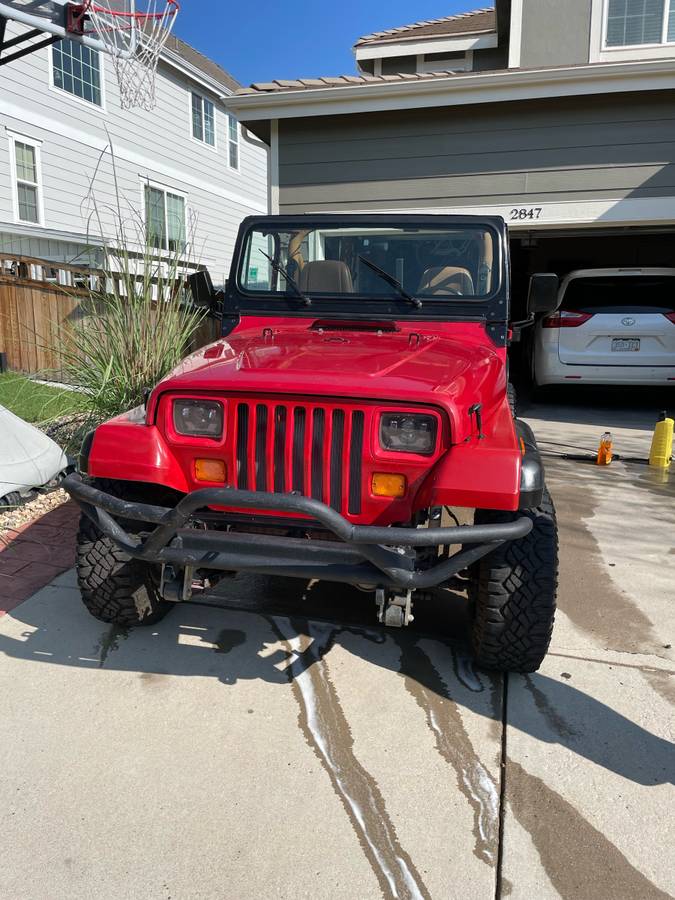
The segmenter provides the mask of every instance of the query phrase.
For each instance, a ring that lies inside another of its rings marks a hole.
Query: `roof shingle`
[[[432,20],[422,21],[377,32],[362,37],[356,42],[355,47],[366,45],[413,39],[420,37],[436,37],[457,35],[496,30],[496,13],[494,7],[487,7],[468,12]]]
[[[307,78],[292,80],[280,80],[262,83],[256,83],[247,88],[242,88],[237,91],[237,95],[247,95],[288,91],[314,90],[324,88],[335,88],[382,83],[429,80],[441,77],[449,77],[466,72],[456,73],[450,70],[444,70],[436,72],[412,73],[403,73],[392,75],[383,75],[379,76],[363,74],[357,75],[345,75],[333,77]]]
[[[228,72],[219,65],[173,34],[170,34],[166,44],[166,48],[179,56],[188,63],[225,87],[232,92],[236,92],[241,88],[241,84]]]

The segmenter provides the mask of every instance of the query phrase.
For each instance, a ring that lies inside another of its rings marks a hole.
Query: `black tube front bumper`
[[[408,528],[353,525],[331,508],[316,500],[295,494],[279,494],[223,488],[205,488],[187,494],[173,509],[126,501],[101,491],[75,474],[64,479],[63,487],[79,504],[86,515],[129,556],[155,564],[167,564],[177,568],[237,571],[404,589],[423,589],[440,585],[503,543],[524,537],[532,530],[532,518],[524,516],[502,524],[440,528]],[[198,510],[213,506],[234,509],[261,509],[267,512],[296,513],[314,521],[333,534],[336,540],[318,540],[226,531],[205,530],[189,526],[190,520]],[[418,570],[415,548],[439,545],[459,546],[455,554],[424,570]],[[143,539],[126,531],[116,519],[137,521],[143,524],[139,530],[147,532],[152,525],[157,526]]]

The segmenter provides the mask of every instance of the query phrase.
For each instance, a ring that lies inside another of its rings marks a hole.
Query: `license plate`
[[[638,338],[626,339],[620,338],[612,339],[611,348],[612,352],[638,352],[640,349],[640,339]]]

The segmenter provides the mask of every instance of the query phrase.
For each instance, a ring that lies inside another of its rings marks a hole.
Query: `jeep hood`
[[[444,408],[452,418],[456,438],[459,420],[465,418],[467,407],[482,402],[485,415],[503,399],[505,388],[505,355],[489,341],[484,326],[479,323],[437,323],[394,331],[324,330],[300,320],[297,325],[270,325],[268,320],[259,320],[253,327],[240,327],[226,338],[205,347],[183,361],[153,392],[153,402],[166,391],[178,391],[227,393],[234,392],[339,397],[430,405]]]

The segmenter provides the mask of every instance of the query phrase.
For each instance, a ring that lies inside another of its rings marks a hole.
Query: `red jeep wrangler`
[[[79,475],[69,476],[64,485],[84,510],[79,537],[78,579],[84,603],[96,618],[125,626],[154,623],[200,585],[213,585],[220,574],[243,571],[349,583],[374,594],[380,623],[396,626],[408,624],[416,594],[433,589],[467,590],[473,617],[473,646],[476,662],[487,669],[536,671],[548,650],[554,618],[558,563],[555,514],[532,431],[515,417],[508,383],[509,273],[507,228],[500,217],[389,215],[309,215],[253,217],[242,222],[226,289],[215,293],[205,272],[193,277],[194,296],[211,304],[222,318],[222,338],[189,357],[150,392],[146,404],[98,427],[83,443]],[[557,296],[555,275],[532,277],[528,313],[554,311]]]

